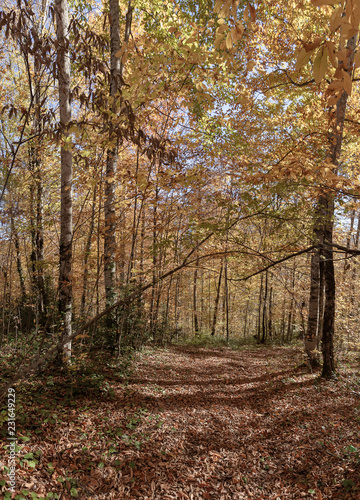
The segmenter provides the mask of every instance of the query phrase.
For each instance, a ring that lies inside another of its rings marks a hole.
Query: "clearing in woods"
[[[318,379],[318,374],[311,374],[301,363],[299,352],[293,347],[251,348],[240,350],[172,346],[166,349],[146,349],[138,358],[128,384],[122,384],[111,372],[103,373],[107,380],[110,396],[84,394],[60,405],[57,415],[45,422],[32,413],[40,410],[30,405],[28,418],[33,422],[30,441],[21,449],[20,454],[41,452],[41,458],[28,468],[26,459],[17,473],[23,488],[35,489],[40,493],[61,492],[61,498],[114,499],[233,499],[308,499],[360,498],[359,463],[360,435],[360,404],[356,373],[344,370],[337,380],[327,382]],[[50,390],[46,397],[65,401],[60,390]],[[23,423],[23,434],[30,428]]]

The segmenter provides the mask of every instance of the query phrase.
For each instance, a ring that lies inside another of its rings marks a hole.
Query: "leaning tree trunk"
[[[62,338],[65,338],[71,334],[72,306],[72,278],[71,274],[72,270],[72,152],[69,143],[70,136],[67,130],[67,126],[71,119],[70,94],[70,64],[68,35],[69,25],[68,3],[67,0],[56,0],[55,6],[56,10],[57,32],[57,40],[58,44],[57,55],[59,90],[60,124],[63,138],[61,149],[61,212],[60,249],[59,294],[59,308],[60,318],[62,325]],[[71,340],[63,346],[63,357],[66,362],[71,358]]]

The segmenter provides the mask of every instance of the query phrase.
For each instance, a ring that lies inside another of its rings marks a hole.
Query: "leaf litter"
[[[299,353],[292,347],[278,347],[254,348],[238,351],[227,349],[172,346],[166,349],[145,349],[136,362],[133,375],[127,384],[122,383],[109,371],[106,376],[113,390],[112,398],[84,394],[69,404],[62,404],[61,394],[53,401],[52,418],[45,419],[38,408],[29,405],[26,419],[18,425],[18,436],[31,436],[29,441],[19,439],[17,478],[17,498],[156,499],[160,500],[189,499],[237,500],[248,499],[360,499],[360,406],[357,374],[344,370],[336,381],[322,381],[317,373],[311,374],[305,365],[299,365]]]

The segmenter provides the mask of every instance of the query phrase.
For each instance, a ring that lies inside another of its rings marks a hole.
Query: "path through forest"
[[[21,453],[34,452],[37,443],[43,458],[25,482],[44,486],[42,491],[57,491],[59,477],[67,477],[62,498],[72,498],[69,492],[77,490],[78,498],[101,499],[215,499],[308,499],[360,498],[359,465],[360,431],[360,400],[353,372],[350,378],[345,374],[335,381],[323,382],[301,365],[301,356],[295,348],[252,348],[239,351],[188,347],[172,347],[168,349],[148,349],[140,355],[128,385],[121,384],[109,375],[108,380],[114,390],[114,396],[107,400],[96,398],[63,409],[62,423],[47,429],[43,423],[41,428],[47,434],[34,436]],[[24,479],[27,475],[26,468],[21,471]]]

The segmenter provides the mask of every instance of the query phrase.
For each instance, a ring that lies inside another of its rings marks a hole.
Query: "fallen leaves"
[[[186,499],[290,499],[311,498],[323,500],[334,498],[357,498],[359,467],[357,457],[360,441],[360,428],[356,418],[358,401],[342,378],[335,382],[320,382],[303,368],[295,368],[298,354],[291,348],[263,348],[237,352],[226,349],[215,349],[175,347],[168,350],[148,350],[142,354],[137,364],[134,376],[127,388],[114,384],[115,398],[109,401],[79,399],[75,408],[62,410],[61,421],[51,426],[51,439],[44,425],[38,434],[33,434],[20,454],[41,452],[41,458],[35,469],[23,468],[18,470],[18,484],[44,496],[51,491],[61,493],[63,499],[70,499],[77,493],[78,498],[163,500]],[[86,403],[86,413],[79,410]]]

